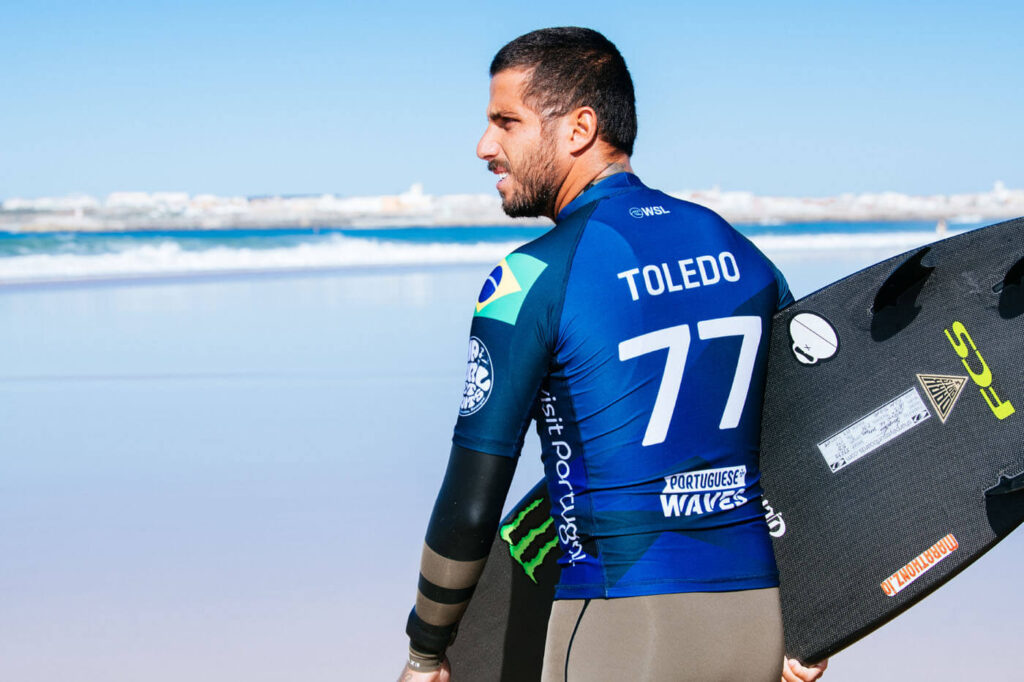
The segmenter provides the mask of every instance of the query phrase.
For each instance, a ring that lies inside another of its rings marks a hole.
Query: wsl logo
[[[633,207],[629,209],[629,214],[636,219],[641,219],[645,217],[660,216],[670,214],[670,211],[662,206],[647,206],[645,207]]]
[[[547,265],[542,261],[526,254],[512,253],[500,262],[491,272],[485,281],[476,304],[475,316],[488,318],[514,325],[527,294]]]
[[[467,370],[463,395],[458,413],[462,416],[468,416],[473,414],[483,407],[490,395],[493,385],[493,369],[490,355],[485,345],[479,338],[472,336],[470,339]]]

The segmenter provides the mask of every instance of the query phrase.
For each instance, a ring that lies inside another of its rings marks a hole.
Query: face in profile
[[[488,170],[500,176],[496,186],[502,198],[502,209],[511,217],[553,216],[555,201],[562,177],[556,162],[556,146],[554,121],[546,121],[523,100],[521,94],[529,76],[528,70],[513,69],[499,72],[491,80],[488,110],[488,125],[477,147],[477,156],[488,162]]]

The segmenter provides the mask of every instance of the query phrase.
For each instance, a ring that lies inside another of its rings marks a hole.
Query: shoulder
[[[597,205],[589,218],[614,225],[639,223],[652,218],[669,219],[675,222],[683,222],[692,226],[731,230],[732,226],[721,216],[708,207],[679,198],[659,190],[642,186],[635,190],[607,197]]]
[[[474,317],[489,318],[515,326],[524,303],[540,277],[548,268],[548,263],[534,255],[524,245],[502,258],[492,269],[484,280],[476,302]]]

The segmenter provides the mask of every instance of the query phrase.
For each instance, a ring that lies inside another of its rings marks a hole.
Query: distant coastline
[[[413,226],[430,227],[546,225],[547,219],[510,219],[502,212],[498,195],[430,195],[418,183],[399,195],[340,197],[335,195],[297,196],[225,197],[206,194],[193,195],[177,192],[114,192],[102,200],[86,195],[31,199],[9,198],[0,203],[0,231],[15,233],[294,228],[319,228],[375,229]],[[942,195],[909,195],[892,192],[851,194],[822,198],[762,196],[747,192],[714,189],[673,192],[673,196],[710,207],[732,223],[769,225],[787,223],[879,221],[931,221],[955,224],[980,222],[1024,215],[1024,190],[1008,189],[998,181],[989,192]]]

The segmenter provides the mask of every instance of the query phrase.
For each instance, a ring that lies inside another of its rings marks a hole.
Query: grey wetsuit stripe
[[[486,557],[475,561],[460,561],[444,557],[436,552],[424,543],[421,558],[421,575],[437,587],[455,590],[469,588],[476,584],[486,561]]]
[[[572,646],[581,622],[591,600],[587,599],[584,603],[577,618],[572,634],[570,638],[566,653],[564,672],[564,682],[568,682],[569,661],[571,656]]]

